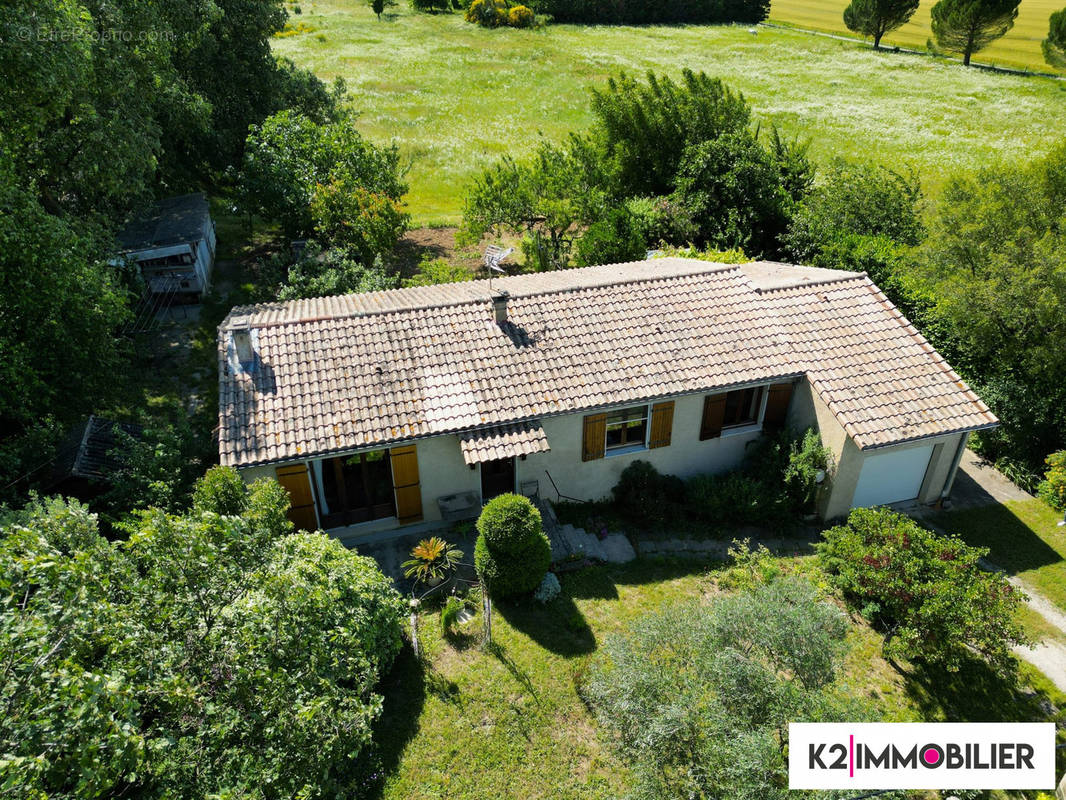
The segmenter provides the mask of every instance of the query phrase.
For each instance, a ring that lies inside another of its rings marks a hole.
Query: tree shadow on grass
[[[957,672],[948,672],[942,668],[928,665],[912,665],[909,669],[896,664],[896,669],[904,676],[906,692],[920,710],[923,719],[935,719],[942,716],[948,721],[971,722],[1029,722],[1047,719],[1049,711],[1053,706],[1046,695],[1020,685],[1016,676],[998,674],[979,658],[967,658]]]
[[[493,607],[507,622],[511,627],[525,634],[546,650],[565,657],[570,657],[591,653],[596,647],[596,640],[589,625],[571,598],[565,591],[554,600],[545,605],[530,601],[493,603]]]
[[[987,547],[990,551],[989,558],[998,566],[1013,574],[1061,562],[1064,558],[1045,542],[1007,506],[998,503],[983,507],[949,512],[933,518],[933,522],[948,532],[960,535],[969,545]]]
[[[388,674],[382,679],[379,688],[383,696],[383,711],[374,726],[373,737],[377,755],[376,776],[368,776],[366,781],[369,797],[380,797],[383,786],[383,777],[396,771],[404,749],[419,730],[419,719],[425,703],[427,692],[427,667],[414,653],[406,642]]]

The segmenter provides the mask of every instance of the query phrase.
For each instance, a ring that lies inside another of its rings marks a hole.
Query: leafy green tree
[[[335,122],[320,124],[299,112],[283,111],[266,119],[262,125],[254,126],[248,136],[238,187],[243,207],[249,212],[280,223],[286,235],[292,237],[307,237],[315,230],[312,202],[319,187],[334,185],[336,191],[358,189],[398,202],[406,190],[400,175],[398,151],[393,147],[379,148],[364,140],[354,128],[355,117],[347,114]],[[332,231],[343,221],[330,217],[328,225]]]
[[[288,268],[287,278],[278,291],[278,299],[287,300],[384,290],[396,287],[397,281],[395,277],[386,273],[379,259],[367,264],[357,255],[342,248],[323,250],[313,241],[308,243],[299,260]]]
[[[523,235],[522,248],[528,265],[539,271],[568,267],[574,242],[585,228],[607,210],[606,195],[582,156],[584,151],[572,149],[568,150],[543,142],[532,160],[520,163],[507,155],[476,179],[465,200],[463,222],[459,237],[460,242],[475,243],[488,233],[498,234],[505,232]]]
[[[809,582],[796,578],[775,580],[732,596],[717,596],[705,604],[672,605],[640,619],[625,633],[608,636],[579,690],[635,774],[634,798],[706,798],[781,799],[794,796],[787,788],[788,721],[853,721],[868,716],[864,705],[848,696],[837,683],[846,649],[847,619],[835,606],[819,597]]]
[[[1047,38],[1042,43],[1042,50],[1046,63],[1061,68],[1066,68],[1066,8],[1051,14],[1049,20],[1049,30]]]
[[[531,593],[541,583],[550,563],[550,544],[543,531],[540,513],[528,498],[512,494],[502,494],[487,503],[477,521],[478,537],[475,544],[474,562],[477,573],[486,584],[494,597],[506,598]]]
[[[819,251],[841,237],[851,235],[885,237],[901,245],[915,246],[924,239],[925,231],[922,221],[923,196],[918,178],[913,172],[902,173],[886,168],[836,159],[829,165],[820,181],[804,198],[793,213],[784,241],[790,256],[804,263],[815,257]]]
[[[601,219],[592,222],[577,242],[574,251],[574,263],[578,267],[615,263],[623,263],[643,259],[647,251],[647,244],[638,222],[625,206],[612,209]]]
[[[0,779],[11,796],[40,798],[132,795],[145,798],[222,796],[251,798],[353,796],[372,770],[371,726],[382,710],[374,688],[400,648],[404,603],[371,559],[360,557],[321,533],[278,537],[289,499],[274,481],[275,489],[250,490],[246,513],[224,517],[205,510],[178,516],[155,510],[142,513],[130,524],[128,542],[110,543],[97,533],[96,520],[83,506],[58,500],[34,501],[22,511],[5,513],[0,522],[0,696],[6,711],[0,719]]]
[[[926,333],[1000,418],[1001,428],[975,436],[981,451],[1033,490],[1047,453],[1066,448],[1066,387],[1060,377],[1066,373],[1066,350],[1060,345],[1066,335],[1066,262],[1061,255],[1066,251],[1066,146],[1059,146],[1046,157],[1026,165],[1003,166],[951,180],[940,196],[931,218],[929,239],[921,254],[921,276],[933,300],[937,327]]]
[[[11,163],[0,165],[0,317],[4,322],[0,329],[0,486],[5,486],[23,476],[34,477],[34,468],[43,465],[67,426],[84,419],[90,410],[86,398],[102,403],[114,397],[115,378],[125,357],[124,347],[114,333],[128,319],[127,296],[113,269],[105,265],[106,241],[98,227],[47,213],[33,192],[18,187]],[[24,492],[27,483],[21,482],[12,487]]]
[[[880,42],[884,35],[900,27],[910,20],[919,5],[919,0],[852,0],[843,13],[843,20],[848,29],[865,36],[872,37],[874,50],[880,49]]]
[[[963,658],[972,651],[987,659],[993,668],[1005,672],[1014,668],[1011,646],[1028,643],[1017,617],[1025,598],[999,573],[984,571],[978,561],[988,553],[987,548],[969,547],[958,537],[938,535],[906,516],[885,508],[852,510],[846,523],[824,531],[824,542],[817,544],[819,559],[834,585],[842,591],[850,604],[885,632],[885,655],[903,657],[957,670]]]
[[[680,85],[667,77],[660,77],[649,71],[645,85],[624,74],[610,79],[604,89],[592,91],[593,124],[589,137],[603,155],[612,179],[613,188],[621,197],[667,195],[674,189],[674,179],[686,150],[689,146],[716,139],[726,134],[743,132],[749,127],[751,111],[742,95],[733,92],[721,80],[685,69]]]
[[[399,201],[383,193],[371,191],[361,186],[350,175],[343,175],[316,187],[312,196],[310,210],[316,238],[337,247],[342,247],[358,255],[365,265],[372,263],[375,257],[391,252],[407,228],[410,217],[403,209]]]
[[[780,171],[766,150],[748,130],[724,135],[687,148],[678,166],[674,199],[684,208],[699,230],[698,243],[720,250],[739,249],[753,255],[776,252],[778,240],[788,223],[791,200],[783,188]]]
[[[962,54],[964,65],[969,66],[972,54],[979,51],[995,40],[1001,37],[1012,27],[1017,16],[1020,0],[938,0],[931,10],[932,31],[938,45],[945,50]]]

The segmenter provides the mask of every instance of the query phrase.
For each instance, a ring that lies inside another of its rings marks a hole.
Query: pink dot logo
[[[944,760],[944,750],[935,744],[927,744],[920,749],[920,758],[922,765],[928,768],[934,768],[939,766]]]

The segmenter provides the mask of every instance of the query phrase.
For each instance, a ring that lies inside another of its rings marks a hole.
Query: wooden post
[[[492,606],[487,583],[482,581],[482,590],[484,621],[484,646],[489,647],[492,643]]]

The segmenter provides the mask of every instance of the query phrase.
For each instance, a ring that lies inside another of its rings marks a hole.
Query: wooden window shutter
[[[649,449],[667,446],[671,444],[673,413],[674,415],[674,401],[663,401],[653,405],[651,416],[651,430],[649,442]]]
[[[398,521],[403,524],[419,521],[423,518],[421,493],[416,445],[389,449],[395,494]]]
[[[314,531],[318,529],[318,525],[313,495],[307,465],[302,463],[298,464],[277,467],[275,471],[277,480],[288,493],[290,500],[290,507],[288,511],[288,517],[298,530]]]
[[[700,440],[704,440],[719,437],[722,431],[725,413],[726,401],[726,393],[705,396],[700,432]]]
[[[779,430],[783,428],[786,420],[793,388],[793,383],[785,383],[773,384],[769,388],[763,424],[765,430]]]
[[[582,451],[582,461],[588,461],[603,458],[605,454],[606,434],[606,413],[588,415],[584,419],[583,444]]]

